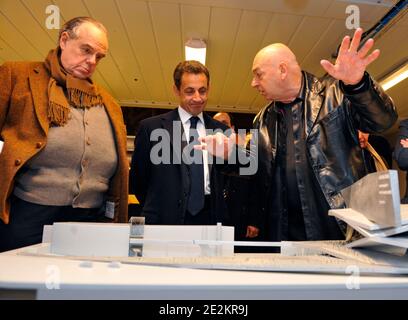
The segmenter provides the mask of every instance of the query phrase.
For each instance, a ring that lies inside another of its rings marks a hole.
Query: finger
[[[350,42],[350,38],[349,36],[345,36],[342,41],[341,45],[339,49],[338,56],[340,56],[347,52],[349,48]]]
[[[208,147],[206,143],[202,143],[200,144],[195,145],[194,144],[193,149],[198,150],[207,150],[207,146]]]
[[[368,56],[367,57],[364,61],[366,66],[367,66],[377,59],[378,58],[380,54],[380,50],[378,49],[375,50]]]
[[[369,51],[373,46],[374,44],[374,40],[372,39],[368,39],[367,42],[364,43],[363,47],[359,50],[358,54],[360,58],[364,58]]]
[[[322,67],[323,67],[326,72],[332,76],[334,76],[335,70],[334,65],[330,62],[327,60],[321,60],[320,63]]]
[[[201,136],[203,137],[198,137],[198,141],[201,142],[205,142],[212,138],[212,136]]]
[[[199,137],[198,140],[200,143],[211,144],[216,142],[216,137],[213,135],[209,135],[207,136]]]
[[[358,49],[361,39],[361,38],[363,31],[361,28],[357,28],[355,32],[352,40],[351,43],[349,51],[354,52],[356,52]]]

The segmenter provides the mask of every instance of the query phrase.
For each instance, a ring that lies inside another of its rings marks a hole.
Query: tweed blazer
[[[48,95],[47,91],[50,74],[46,69],[43,62],[7,62],[0,66],[0,139],[4,141],[3,149],[0,155],[0,217],[6,224],[9,222],[10,206],[9,198],[13,191],[15,176],[25,163],[44,148],[47,143],[47,136],[50,124],[47,116],[48,100]],[[105,107],[111,122],[116,141],[118,160],[117,170],[111,179],[107,199],[115,202],[115,216],[114,221],[121,222],[127,222],[128,181],[129,165],[126,154],[126,131],[122,114],[120,107],[106,91],[98,87],[105,103]]]

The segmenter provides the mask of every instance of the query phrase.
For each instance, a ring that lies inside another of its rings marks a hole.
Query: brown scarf
[[[88,108],[100,105],[103,105],[103,100],[98,91],[96,86],[92,83],[91,79],[79,79],[67,73],[62,67],[59,61],[59,57],[60,49],[58,48],[50,51],[45,61],[45,65],[51,76],[48,85],[48,95],[49,99],[48,110],[48,117],[52,125],[59,126],[63,126],[67,123],[70,110],[70,105],[76,108]],[[64,89],[66,89],[68,100],[64,93]]]

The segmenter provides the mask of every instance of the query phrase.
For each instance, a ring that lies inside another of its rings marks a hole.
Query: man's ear
[[[61,35],[59,42],[59,47],[60,45],[61,49],[65,49],[66,43],[69,38],[69,36],[67,32],[65,30]]]
[[[288,67],[286,63],[285,62],[281,62],[279,65],[279,72],[281,80],[287,79],[286,78],[288,74]]]
[[[180,95],[180,91],[174,83],[173,85],[173,90],[175,94],[175,95],[179,97]]]

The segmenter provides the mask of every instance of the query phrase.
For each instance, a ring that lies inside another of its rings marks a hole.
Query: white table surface
[[[408,299],[408,276],[362,276],[352,279],[350,274],[322,274],[238,271],[203,270],[181,268],[146,266],[120,263],[114,265],[104,262],[89,262],[70,260],[53,257],[39,257],[18,255],[19,250],[0,254],[0,293],[7,298],[7,293],[28,290],[34,290],[36,299],[161,299],[172,300],[185,299],[192,300],[242,299],[246,300],[257,299]],[[351,283],[360,289],[348,289]]]

